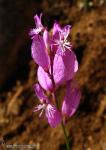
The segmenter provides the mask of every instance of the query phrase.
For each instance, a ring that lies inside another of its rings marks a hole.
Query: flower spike
[[[48,29],[43,26],[41,21],[42,15],[41,13],[40,16],[36,15],[34,17],[36,27],[32,29],[31,30],[29,34],[30,35],[32,40],[31,51],[31,55],[35,63],[38,65],[37,72],[38,83],[34,85],[34,90],[36,95],[39,100],[39,104],[34,108],[34,112],[40,111],[39,116],[40,117],[44,114],[50,126],[54,128],[62,122],[62,126],[64,129],[64,125],[63,121],[64,117],[71,117],[76,111],[79,105],[81,95],[77,84],[74,80],[75,75],[78,70],[78,62],[75,54],[72,50],[72,46],[70,42],[68,39],[70,32],[71,26],[69,25],[62,27],[56,22],[54,23],[52,33],[51,31],[49,35]],[[66,93],[64,99],[63,97],[62,107],[58,106],[58,102],[55,95],[56,90],[63,84],[66,86]]]

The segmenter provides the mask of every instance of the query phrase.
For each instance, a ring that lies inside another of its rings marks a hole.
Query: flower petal
[[[67,85],[67,89],[66,93],[62,106],[62,113],[70,117],[75,113],[79,105],[80,100],[81,96],[80,89],[79,91],[78,84],[75,88],[75,84],[74,86],[72,82],[72,86],[74,87],[70,87],[70,82],[68,82]]]
[[[44,29],[43,38],[47,51],[49,49],[50,45],[50,38],[49,33],[46,29],[45,31]]]
[[[37,72],[38,80],[42,88],[46,90],[52,90],[53,88],[52,81],[49,76],[47,72],[46,73],[42,67],[39,67]]]
[[[43,109],[44,107],[44,105],[40,104],[36,106],[35,105],[33,112],[35,112]]]
[[[49,68],[50,62],[49,57],[47,53],[45,45],[43,39],[40,35],[35,35],[32,43],[31,49],[32,57],[37,64],[41,66],[46,70],[50,69]]]
[[[29,34],[31,37],[31,39],[34,39],[34,36],[44,31],[44,28],[41,22],[42,13],[41,15],[40,13],[40,17],[37,15],[34,16],[34,17],[36,28],[31,29],[29,33]]]
[[[34,16],[35,24],[36,24],[36,28],[43,27],[43,26],[41,22],[42,14],[41,12],[40,17],[37,15]]]
[[[50,104],[48,104],[46,110],[45,109],[46,113],[46,116],[51,127],[54,128],[59,124],[60,124],[62,119],[61,114],[57,109],[56,107]]]
[[[38,83],[34,85],[34,88],[36,95],[39,99],[41,103],[48,103],[48,99],[46,95],[45,95],[43,90],[39,84]]]
[[[64,39],[67,39],[68,35],[69,35],[71,26],[70,25],[66,25],[61,31],[61,35],[63,35]]]
[[[75,53],[71,51],[67,51],[66,50],[65,55],[61,56],[57,54],[56,54],[54,58],[53,71],[54,80],[56,85],[60,85],[64,83],[64,82],[73,78],[75,74],[75,73],[78,69],[78,65],[75,54],[73,54]]]
[[[53,26],[53,39],[59,39],[59,32],[61,31],[61,27],[60,27],[59,23],[55,22]]]

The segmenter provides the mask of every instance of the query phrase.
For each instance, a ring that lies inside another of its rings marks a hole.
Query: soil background
[[[25,145],[29,144],[33,147],[26,148],[20,147],[20,150],[26,149],[41,150],[66,150],[63,133],[60,126],[54,129],[49,126],[45,119],[39,119],[36,113],[32,112],[35,105],[37,104],[38,100],[35,95],[33,89],[33,84],[37,82],[36,75],[36,71],[37,67],[34,63],[31,57],[31,41],[28,35],[29,30],[34,27],[33,15],[37,13],[43,12],[43,24],[47,26],[51,29],[54,20],[58,20],[61,25],[71,24],[72,28],[70,36],[70,40],[73,44],[73,49],[76,54],[79,64],[79,69],[76,78],[80,86],[82,95],[80,105],[75,115],[68,121],[67,126],[71,139],[71,146],[70,150],[106,150],[106,2],[102,0],[97,0],[91,1],[87,0],[83,1],[79,0],[76,1],[72,0],[33,0],[26,1],[26,0],[21,1],[9,0],[0,0],[0,150],[9,149],[14,149],[11,147],[7,147],[12,144]],[[64,88],[63,86],[56,95],[61,99]]]

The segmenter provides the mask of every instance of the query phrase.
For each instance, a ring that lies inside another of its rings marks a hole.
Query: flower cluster
[[[78,69],[78,63],[75,55],[73,51],[72,50],[72,46],[70,42],[68,41],[68,37],[70,32],[71,26],[69,25],[64,26],[66,27],[62,27],[56,22],[54,23],[53,28],[51,33],[48,32],[47,28],[43,26],[41,21],[42,15],[41,13],[40,16],[36,15],[34,17],[36,28],[31,29],[29,34],[31,37],[32,41],[31,50],[31,54],[33,59],[38,66],[37,74],[38,80],[39,83],[35,84],[34,87],[35,92],[40,102],[40,104],[35,107],[34,112],[39,111],[40,111],[39,117],[41,117],[43,112],[44,112],[47,119],[51,127],[55,127],[59,124],[61,123],[63,116],[71,117],[75,112],[78,107],[80,99],[80,92],[77,84],[74,80],[74,77]],[[56,105],[55,107],[54,101],[50,99],[47,95],[48,90],[51,95],[63,84],[65,84],[66,88],[66,92],[62,103],[61,109],[59,109]]]

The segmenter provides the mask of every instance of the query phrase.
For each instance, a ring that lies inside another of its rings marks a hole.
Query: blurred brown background
[[[30,36],[29,38],[28,34],[29,30],[34,27],[34,22],[33,18],[34,14],[42,12],[44,13],[42,20],[43,24],[47,26],[50,30],[54,21],[54,20],[58,20],[61,25],[70,24],[72,25],[72,30],[70,35],[73,45],[79,64],[79,70],[75,79],[78,80],[81,90],[82,95],[81,102],[76,114],[68,121],[67,127],[70,134],[71,140],[71,146],[72,150],[106,150],[106,80],[106,4],[105,0],[93,0],[95,1],[87,0],[25,0],[0,0],[0,139],[4,139],[5,144],[35,144],[34,150],[65,150],[65,143],[62,131],[60,125],[55,129],[51,129],[48,124],[45,120],[39,120],[37,115],[32,112],[33,109],[37,102],[38,102],[33,90],[33,85],[36,81],[36,66],[33,61],[30,54],[31,52],[30,48],[31,44]],[[59,98],[61,98],[61,93],[62,92],[58,93]]]

